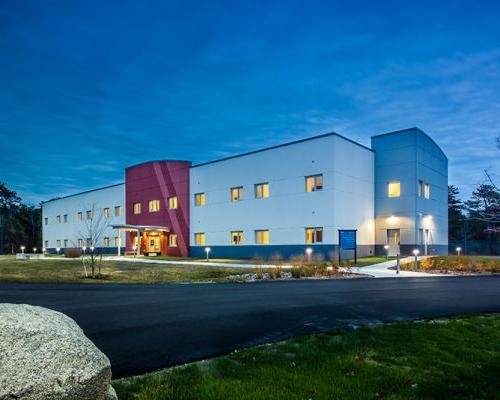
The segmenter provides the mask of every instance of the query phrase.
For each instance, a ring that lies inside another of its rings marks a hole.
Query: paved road
[[[40,305],[64,312],[76,320],[88,335],[111,359],[114,376],[126,376],[216,355],[238,348],[288,338],[294,336],[372,323],[480,312],[500,312],[500,276],[485,277],[441,277],[431,278],[328,280],[278,282],[178,285],[69,285],[0,283],[0,302],[25,303]]]

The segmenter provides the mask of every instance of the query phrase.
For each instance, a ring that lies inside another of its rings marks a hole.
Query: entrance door
[[[157,253],[161,254],[161,247],[160,236],[148,236],[148,250],[147,248],[148,253]]]
[[[398,229],[388,229],[387,232],[387,244],[389,245],[388,254],[390,256],[395,256],[400,253],[400,230]]]

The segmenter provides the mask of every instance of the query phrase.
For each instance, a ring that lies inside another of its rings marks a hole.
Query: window
[[[238,245],[243,244],[243,231],[232,231],[231,234],[231,243],[234,245]]]
[[[160,201],[158,200],[150,200],[149,203],[149,212],[158,212],[160,209]]]
[[[46,250],[49,246],[49,243],[46,239],[45,244],[45,245]]]
[[[87,220],[92,220],[93,216],[93,214],[91,210],[90,210],[86,212]]]
[[[114,240],[115,247],[121,247],[121,238],[119,237],[115,237]]]
[[[61,222],[61,217],[59,214],[57,217],[56,215],[56,220],[57,224],[60,224]]]
[[[388,193],[388,197],[400,197],[400,183],[399,181],[395,181],[393,182],[389,182],[387,186]]]
[[[68,216],[66,213],[63,217],[64,224],[65,223],[69,222],[68,221]]]
[[[121,216],[121,206],[115,206],[114,209],[115,216]]]
[[[137,203],[133,203],[133,213],[136,214],[141,214],[141,203],[139,202],[135,202]]]
[[[177,196],[172,196],[168,198],[169,208],[170,209],[177,209],[178,207],[178,200]]]
[[[177,247],[177,235],[175,234],[170,234],[169,237],[169,246],[172,247]]]
[[[44,221],[45,225],[48,225],[48,218],[46,217],[45,216]]]
[[[195,233],[195,244],[198,245],[204,245],[205,243],[205,233]]]
[[[205,193],[199,193],[195,194],[195,206],[204,206],[205,204]]]
[[[61,247],[61,240],[56,240],[56,247],[59,248]]]
[[[418,180],[417,193],[418,191],[418,197],[421,197],[423,193],[423,182],[422,180]]]
[[[83,247],[83,239],[78,239],[78,247],[81,247],[79,248]]]
[[[306,242],[307,244],[320,243],[323,241],[323,228],[321,227],[309,227],[311,228],[306,228]]]
[[[231,201],[234,202],[240,201],[243,200],[243,187],[234,187],[232,188],[231,189]]]
[[[67,248],[68,246],[69,240],[68,239],[64,239],[64,247]]]
[[[111,216],[110,211],[110,209],[108,208],[104,208],[103,213],[105,218],[109,218]]]
[[[82,212],[78,212],[77,215],[77,219],[80,221],[84,220],[83,219],[83,214]]]
[[[429,199],[430,197],[430,185],[429,183],[425,183],[424,190],[424,195],[425,199]]]
[[[108,237],[104,237],[103,241],[104,247],[109,247],[110,245],[110,238]]]
[[[255,184],[255,198],[268,198],[269,196],[269,185],[270,184],[266,183]]]
[[[318,174],[320,175],[306,176],[305,181],[306,179],[306,192],[310,192],[319,191],[323,189],[323,178],[322,174]]]
[[[255,233],[255,243],[258,244],[269,244],[269,231],[267,230],[256,230]]]

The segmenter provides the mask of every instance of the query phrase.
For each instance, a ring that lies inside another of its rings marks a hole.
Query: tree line
[[[16,192],[9,189],[4,183],[0,182],[0,254],[7,254],[19,252],[19,247],[22,245],[26,246],[27,251],[31,252],[34,247],[41,249],[42,236],[41,215],[41,207],[35,207],[24,204]]]

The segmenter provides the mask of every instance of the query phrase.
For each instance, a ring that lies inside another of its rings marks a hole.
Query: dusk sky
[[[124,167],[152,159],[184,159],[200,162],[333,131],[369,146],[371,135],[414,126],[424,129],[442,148],[449,158],[449,182],[458,186],[466,197],[476,185],[485,181],[484,168],[500,180],[500,152],[495,146],[495,137],[500,134],[500,3],[489,1],[347,2],[283,1],[179,1],[47,1],[0,0],[0,179],[32,205],[43,200],[124,181]]]

